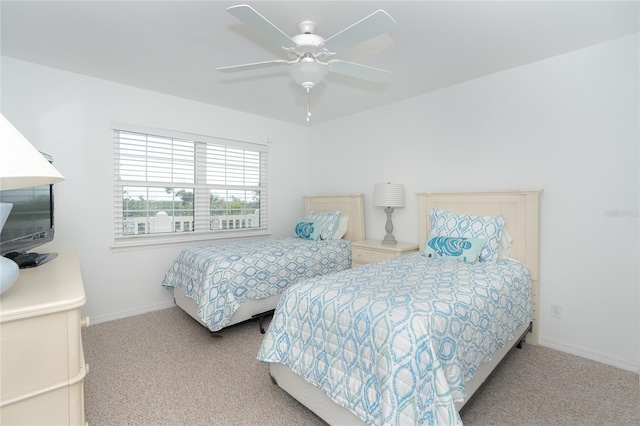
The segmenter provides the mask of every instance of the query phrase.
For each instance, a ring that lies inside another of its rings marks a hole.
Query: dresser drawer
[[[0,327],[1,336],[0,393],[2,404],[15,398],[20,398],[33,392],[68,382],[69,377],[77,376],[83,367],[82,354],[82,344],[80,332],[80,310],[73,310],[28,318],[18,321],[2,323]]]
[[[85,425],[84,398],[84,378],[73,383],[30,395],[2,407],[2,424],[17,426],[36,426]],[[84,368],[81,375],[84,376]]]
[[[391,252],[385,252],[379,251],[356,247],[354,246],[352,254],[352,261],[355,262],[368,263],[375,262],[396,257],[399,256],[395,253]]]

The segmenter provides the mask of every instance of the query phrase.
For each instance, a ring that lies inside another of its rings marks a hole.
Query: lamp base
[[[393,225],[391,220],[391,216],[394,210],[394,207],[386,207],[384,211],[387,215],[387,219],[385,229],[387,233],[385,237],[381,243],[383,245],[396,245],[397,243],[396,238],[392,235],[393,229]]]
[[[382,241],[381,244],[384,245],[395,245],[397,244],[397,240],[391,235],[387,235]]]
[[[11,287],[14,283],[18,277],[19,269],[18,265],[14,262],[6,257],[0,256],[0,294],[3,293]]]

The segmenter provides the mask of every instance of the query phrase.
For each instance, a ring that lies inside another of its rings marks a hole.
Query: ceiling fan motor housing
[[[300,35],[293,36],[292,39],[297,45],[296,51],[303,53],[311,53],[316,54],[321,51],[321,47],[325,40],[323,37],[313,34],[298,34]]]

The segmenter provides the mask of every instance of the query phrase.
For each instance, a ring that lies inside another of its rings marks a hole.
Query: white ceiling
[[[307,98],[304,90],[293,82],[284,67],[226,74],[216,71],[216,67],[287,58],[285,53],[224,10],[243,1],[2,1],[0,5],[2,55],[125,84],[298,124],[305,124]],[[312,124],[330,120],[613,39],[640,31],[638,1],[395,1],[245,1],[289,36],[297,34],[297,22],[304,20],[316,21],[318,35],[328,38],[378,9],[384,9],[397,21],[397,27],[389,33],[371,40],[342,54],[338,58],[392,71],[387,83],[373,83],[331,73],[311,91]]]

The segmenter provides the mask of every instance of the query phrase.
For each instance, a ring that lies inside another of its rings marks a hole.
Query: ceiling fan
[[[336,59],[331,59],[332,56],[349,49],[367,40],[387,32],[397,25],[390,15],[383,10],[378,10],[327,39],[315,34],[315,22],[307,20],[297,23],[300,34],[290,37],[247,4],[228,7],[228,12],[276,45],[281,47],[289,54],[290,60],[279,59],[217,68],[218,71],[228,73],[282,66],[286,65],[293,80],[305,89],[309,98],[310,89],[320,82],[329,71],[369,81],[380,82],[384,81],[390,72],[381,69]],[[309,102],[307,102],[307,122],[310,117]]]

